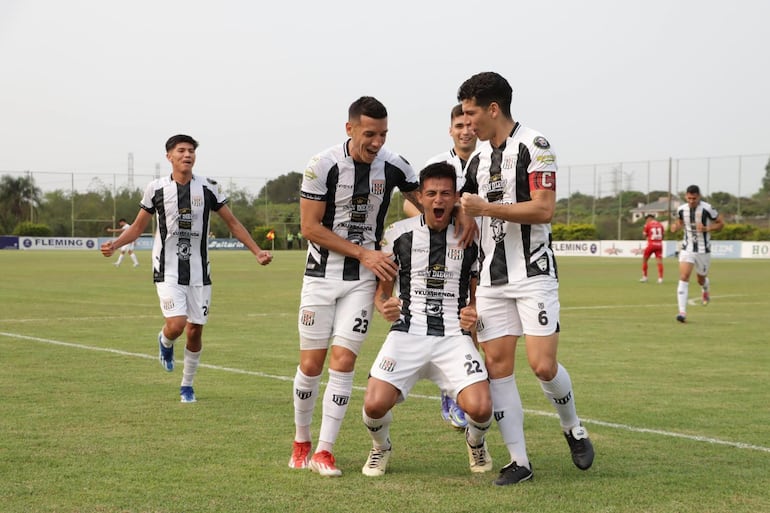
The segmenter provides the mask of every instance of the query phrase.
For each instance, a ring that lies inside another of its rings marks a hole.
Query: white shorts
[[[679,262],[692,263],[697,274],[701,276],[707,276],[710,268],[711,253],[696,253],[684,250],[679,251]]]
[[[477,339],[481,343],[508,335],[519,336],[523,335],[542,336],[549,336],[559,331],[560,304],[558,294],[558,281],[549,278],[537,280],[524,284],[506,285],[490,287],[478,287],[476,291],[476,307],[478,312],[477,331]]]
[[[165,318],[179,316],[183,316],[187,317],[187,321],[194,324],[205,325],[208,317],[212,292],[211,285],[193,286],[189,286],[162,282],[156,284],[156,289],[160,302],[161,310]]]
[[[129,251],[133,251],[135,248],[135,243],[131,242],[120,247],[119,250],[120,252],[125,254]]]
[[[400,391],[399,402],[404,400],[418,380],[427,379],[435,383],[442,390],[446,391],[455,399],[461,390],[474,383],[487,380],[488,376],[482,357],[474,345],[471,337],[466,335],[444,336],[445,337],[418,335],[390,330],[372,366],[370,376],[389,383]]]
[[[314,349],[328,349],[330,342],[345,347],[357,355],[370,327],[373,310],[373,301],[376,284],[374,280],[358,281],[347,281],[310,277],[305,276],[303,283],[298,320],[298,328],[300,336],[300,346],[301,350]]]

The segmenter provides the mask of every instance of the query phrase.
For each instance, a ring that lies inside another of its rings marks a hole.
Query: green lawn
[[[165,374],[158,363],[156,336],[162,322],[149,267],[149,252],[140,252],[141,268],[116,267],[96,252],[0,251],[0,511],[5,512],[508,512],[770,512],[770,436],[770,261],[713,260],[711,305],[692,304],[686,325],[676,323],[676,261],[667,258],[665,284],[639,284],[640,259],[560,258],[562,305],[560,359],[574,379],[577,407],[598,452],[593,468],[583,473],[573,466],[556,417],[527,366],[522,343],[518,364],[518,382],[526,412],[525,429],[536,478],[530,482],[498,489],[490,483],[508,456],[495,427],[488,438],[496,472],[471,476],[462,435],[441,421],[436,387],[422,382],[407,402],[396,407],[392,433],[394,452],[387,475],[377,480],[360,474],[371,442],[359,417],[367,372],[388,326],[377,316],[358,363],[354,395],[335,450],[344,477],[335,480],[286,468],[293,434],[292,379],[297,363],[296,319],[304,252],[278,252],[272,265],[261,268],[246,251],[213,253],[214,298],[196,385],[197,404],[179,404],[181,368]],[[320,402],[312,426],[316,438],[320,421]],[[693,278],[689,296],[700,297]]]

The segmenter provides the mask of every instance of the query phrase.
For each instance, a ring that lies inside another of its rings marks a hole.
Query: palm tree
[[[16,178],[9,175],[3,175],[0,179],[0,203],[2,207],[17,223],[22,221],[25,204],[29,205],[29,215],[31,220],[34,207],[40,204],[42,196],[41,189],[36,186],[33,178],[29,175]]]

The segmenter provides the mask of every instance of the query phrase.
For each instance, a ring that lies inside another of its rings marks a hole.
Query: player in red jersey
[[[646,222],[643,228],[643,233],[647,239],[647,245],[644,251],[642,269],[643,275],[639,282],[647,283],[648,279],[648,261],[651,256],[655,255],[657,261],[658,279],[658,283],[663,283],[663,262],[662,264],[664,226],[656,220],[654,214],[646,214]]]

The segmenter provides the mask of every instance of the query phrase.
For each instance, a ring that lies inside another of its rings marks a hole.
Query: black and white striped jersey
[[[531,200],[531,192],[537,189],[555,190],[557,165],[555,155],[548,142],[540,133],[516,123],[507,140],[498,148],[493,148],[489,141],[482,142],[470,159],[466,168],[466,181],[462,191],[478,194],[490,203],[513,204]],[[524,282],[531,278],[546,276],[557,279],[557,268],[552,246],[551,224],[521,224],[484,216],[480,220],[480,287]]]
[[[418,180],[412,167],[404,158],[382,147],[371,164],[355,162],[349,153],[347,142],[328,149],[313,157],[305,169],[301,187],[301,197],[308,200],[326,202],[326,208],[321,224],[343,238],[369,249],[380,249],[385,219],[394,187],[405,193],[418,189]],[[305,275],[346,281],[375,280],[375,275],[357,260],[334,252],[308,241],[308,248]]]
[[[227,198],[220,191],[215,181],[194,175],[187,185],[178,184],[170,175],[153,180],[146,188],[140,206],[149,213],[157,216],[157,224],[152,252],[154,281],[197,286],[211,284],[208,251],[208,236],[211,211],[217,211],[227,203]]]
[[[457,191],[461,190],[465,179],[465,169],[466,161],[462,160],[453,147],[453,148],[432,157],[426,162],[425,167],[431,164],[441,162],[446,162],[450,164],[455,168],[457,176]]]
[[[430,229],[425,222],[424,214],[393,223],[386,231],[382,249],[387,253],[392,252],[399,269],[397,280],[397,294],[402,303],[401,318],[391,326],[391,330],[421,335],[447,336],[469,334],[460,328],[459,311],[468,304],[471,278],[477,278],[478,248],[475,242],[463,249],[456,236],[454,224],[450,224],[445,231],[438,232]]]
[[[695,209],[690,208],[689,204],[685,203],[679,206],[677,210],[677,217],[682,223],[684,234],[680,249],[694,253],[710,253],[710,248],[711,234],[708,232],[699,232],[697,229],[697,223],[707,226],[715,221],[718,216],[718,211],[706,202],[700,201]]]

